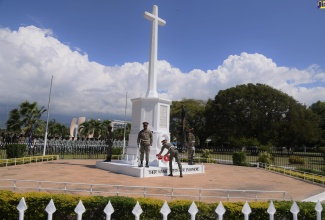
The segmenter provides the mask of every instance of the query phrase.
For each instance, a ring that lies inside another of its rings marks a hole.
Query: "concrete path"
[[[260,169],[255,168],[215,164],[205,164],[205,174],[185,175],[182,179],[178,176],[171,177],[165,176],[161,177],[141,178],[133,177],[115,173],[95,168],[96,160],[59,160],[48,162],[36,163],[6,167],[0,167],[0,179],[32,180],[43,181],[68,182],[77,182],[91,184],[108,184],[115,185],[138,186],[172,187],[177,188],[194,188],[217,189],[252,190],[285,191],[290,193],[295,201],[300,201],[310,199],[310,197],[318,195],[317,199],[324,200],[325,196],[325,187],[319,185],[315,185],[296,179],[285,176]]]

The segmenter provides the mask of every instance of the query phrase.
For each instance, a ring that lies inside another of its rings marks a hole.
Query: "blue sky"
[[[221,0],[109,0],[79,1],[65,0],[48,1],[36,0],[0,0],[0,67],[0,74],[2,81],[0,104],[2,108],[0,116],[6,114],[8,106],[16,106],[23,100],[36,101],[41,105],[47,106],[47,93],[51,75],[54,75],[53,92],[53,113],[57,115],[99,117],[106,115],[117,117],[124,115],[124,92],[128,91],[130,98],[141,96],[146,90],[147,83],[146,79],[147,63],[149,58],[150,22],[142,17],[145,11],[151,12],[153,5],[158,5],[159,16],[167,22],[166,26],[159,28],[158,60],[161,61],[158,68],[158,88],[161,97],[177,100],[184,98],[195,98],[204,99],[213,98],[219,90],[246,83],[263,83],[285,92],[299,101],[309,105],[319,100],[324,101],[325,89],[324,62],[325,10],[317,9],[317,0],[282,1],[284,0],[264,1],[252,0],[241,2]],[[38,89],[26,88],[15,81],[37,84]],[[131,114],[131,101],[127,112]],[[84,101],[79,97],[83,97],[87,104],[79,104]],[[194,94],[189,94],[188,90],[195,90]],[[0,124],[6,119],[2,116]],[[69,84],[65,79],[71,80]]]

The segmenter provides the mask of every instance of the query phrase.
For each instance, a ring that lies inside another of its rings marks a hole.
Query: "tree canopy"
[[[26,135],[24,136],[29,136],[31,137],[36,134],[42,134],[45,129],[45,122],[40,119],[42,115],[46,110],[44,107],[38,108],[38,106],[37,102],[35,102],[31,103],[27,101],[20,103],[19,108],[11,110],[9,116],[9,118],[7,122],[7,128],[9,131],[18,132],[22,132]]]
[[[186,115],[186,129],[188,132],[189,128],[194,128],[195,135],[199,140],[200,145],[204,145],[205,142],[208,137],[206,126],[205,111],[206,101],[194,99],[184,99],[181,101],[173,101],[171,106],[170,121],[170,131],[172,135],[172,140],[175,139],[180,141],[182,136],[182,126],[181,122],[182,114],[182,106],[186,109],[185,117]]]
[[[311,109],[314,113],[318,115],[320,119],[319,123],[319,127],[320,127],[322,131],[321,135],[321,139],[320,144],[323,145],[325,144],[325,102],[318,101],[310,106],[309,109]]]
[[[220,143],[233,143],[233,139],[240,140],[255,139],[261,144],[265,145],[270,144],[277,146],[285,146],[290,147],[313,143],[317,142],[320,137],[320,130],[318,126],[319,121],[319,117],[305,106],[299,103],[291,97],[284,93],[269,86],[261,84],[248,84],[246,85],[240,85],[224,90],[219,91],[214,100],[209,100],[206,109],[207,125],[212,133]]]

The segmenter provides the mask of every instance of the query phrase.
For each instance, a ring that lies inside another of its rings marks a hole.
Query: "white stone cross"
[[[158,16],[158,6],[154,4],[152,14],[148,12],[144,12],[144,17],[150,21],[151,21],[151,35],[150,56],[149,61],[148,82],[148,89],[146,93],[146,97],[158,97],[157,88],[157,76],[155,71],[156,69],[155,64],[156,66],[157,57],[158,37],[158,25],[163,26],[167,23],[166,22],[160,18]]]

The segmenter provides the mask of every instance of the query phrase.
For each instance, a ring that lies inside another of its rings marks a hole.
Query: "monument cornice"
[[[130,100],[133,102],[139,102],[143,100],[148,101],[155,101],[161,103],[167,104],[171,104],[172,102],[173,101],[168,99],[156,97],[137,97],[139,98],[134,98]]]

